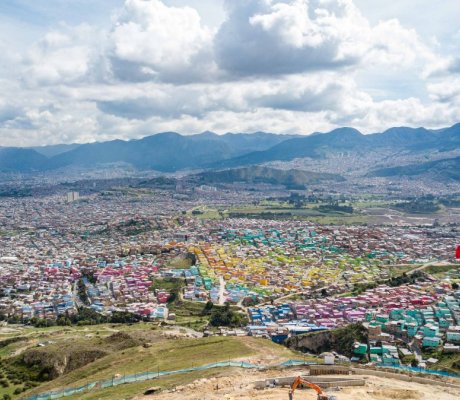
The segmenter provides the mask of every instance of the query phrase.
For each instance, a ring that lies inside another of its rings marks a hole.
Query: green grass
[[[6,347],[18,345],[18,349],[8,348],[9,352],[16,350],[24,351],[28,347],[43,351],[52,359],[61,353],[70,351],[77,352],[81,349],[97,347],[102,350],[107,350],[108,355],[49,382],[45,382],[21,396],[27,396],[67,387],[76,387],[99,380],[109,379],[117,374],[126,375],[149,371],[169,371],[222,361],[247,359],[249,357],[263,357],[267,354],[273,355],[269,362],[279,362],[274,360],[285,360],[291,358],[300,358],[297,354],[266,339],[226,337],[215,337],[196,339],[171,339],[162,335],[157,323],[140,323],[131,325],[121,325],[109,324],[81,327],[66,327],[34,328],[16,327],[17,332],[28,340],[10,344]],[[73,398],[90,399],[120,398],[131,393],[141,393],[149,386],[177,385],[180,380],[176,377],[167,377],[163,383],[154,381],[122,385],[116,388],[93,392]],[[117,331],[127,332],[138,338],[145,338],[152,345],[149,347],[137,346],[124,349],[104,340]],[[204,304],[183,301],[177,310],[182,309],[181,323],[194,322],[200,317],[194,315],[202,311]],[[195,374],[184,374],[183,379],[187,381],[217,373],[215,369]],[[7,389],[0,388],[0,398],[5,393],[12,394],[16,388],[24,386],[11,384]],[[54,341],[42,348],[36,348],[38,342]],[[120,395],[114,397],[114,393],[120,393]]]
[[[155,386],[164,389],[171,389],[177,386],[184,385],[198,379],[215,377],[218,376],[224,376],[228,373],[228,369],[221,368],[203,371],[197,371],[184,374],[180,374],[146,381],[120,385],[115,387],[101,390],[94,390],[89,392],[67,397],[65,399],[74,400],[96,400],[115,399],[120,400],[129,399],[136,395],[139,395],[149,388]]]
[[[460,270],[460,265],[458,264],[452,264],[450,265],[431,265],[425,268],[424,267],[424,272],[435,275],[439,274],[443,274],[449,271],[454,270]]]
[[[109,379],[116,374],[127,375],[149,371],[168,371],[191,367],[221,361],[225,361],[241,357],[247,357],[255,354],[255,350],[249,346],[245,344],[245,340],[227,337],[211,337],[199,339],[160,339],[148,348],[140,346],[117,352],[95,361],[84,367],[73,371],[50,382],[45,383],[32,392],[36,393],[45,392],[58,388],[79,386],[95,381]]]
[[[185,281],[183,279],[177,278],[164,278],[160,279],[155,279],[153,282],[152,289],[159,290],[163,290],[167,291],[171,293],[175,292],[179,292],[185,285]]]
[[[177,301],[169,306],[170,312],[175,313],[176,315],[176,325],[187,327],[198,331],[202,331],[204,327],[208,324],[210,318],[210,314],[203,315],[203,310],[206,303],[202,302],[184,301]],[[216,304],[214,307],[218,307]]]
[[[190,215],[200,219],[222,219],[222,217],[227,217],[231,214],[245,217],[262,216],[263,213],[273,213],[275,216],[280,213],[280,218],[285,219],[299,219],[306,220],[323,224],[345,224],[349,225],[356,224],[363,224],[368,222],[367,216],[360,214],[349,214],[338,212],[325,213],[315,209],[319,204],[314,203],[308,204],[301,208],[296,208],[291,204],[288,203],[263,201],[258,205],[247,204],[229,208],[212,208],[204,206],[196,208],[203,212],[203,214],[194,215],[189,211]],[[290,215],[281,215],[289,212]]]
[[[170,306],[170,310],[178,315],[187,316],[200,316],[206,304],[205,302],[199,302],[182,300],[176,302]]]
[[[0,358],[8,357],[22,347],[26,345],[29,341],[30,340],[26,337],[18,336],[19,337],[1,338],[0,339]],[[7,344],[10,340],[18,340],[16,341],[12,341],[11,343]]]
[[[177,325],[199,331],[204,329],[207,326],[209,319],[208,317],[195,317],[177,316],[175,321],[176,325]]]
[[[437,359],[440,361],[429,368],[434,369],[447,371],[451,373],[460,374],[460,354],[456,353],[448,354],[443,354],[442,351],[435,351],[431,352],[423,352],[424,358],[428,358],[432,357]]]
[[[387,267],[389,268],[390,276],[392,277],[396,277],[409,272],[419,267],[419,265],[394,265]]]
[[[439,363],[439,364],[434,365],[436,369],[440,369],[457,374],[460,374],[460,354],[446,354],[444,355],[443,355]],[[457,367],[453,364],[456,363]]]
[[[353,214],[345,214],[338,216],[327,216],[311,217],[307,219],[310,221],[315,222],[322,225],[360,225],[368,223],[369,219],[367,215]]]
[[[208,219],[214,220],[218,219],[222,219],[222,215],[220,214],[218,209],[209,207],[210,206],[200,206],[188,211],[187,214],[192,217],[199,219],[207,220]],[[193,209],[194,210],[198,210],[202,212],[201,214],[192,214]]]
[[[168,263],[167,268],[176,269],[186,269],[190,268],[192,264],[192,260],[184,257],[177,257],[173,259]]]

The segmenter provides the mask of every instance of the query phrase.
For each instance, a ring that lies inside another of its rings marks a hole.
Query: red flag
[[[460,259],[460,245],[458,245],[456,251],[456,258],[459,259]]]

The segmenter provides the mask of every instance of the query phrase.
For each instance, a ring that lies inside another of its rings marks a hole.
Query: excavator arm
[[[335,400],[335,397],[329,397],[328,395],[324,394],[321,388],[317,385],[302,378],[302,377],[298,376],[291,385],[291,387],[289,393],[289,400],[293,400],[294,393],[298,386],[301,385],[308,387],[316,391],[318,400]]]

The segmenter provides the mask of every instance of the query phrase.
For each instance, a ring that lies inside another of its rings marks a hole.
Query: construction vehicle
[[[293,382],[291,385],[289,392],[289,400],[293,400],[294,398],[294,393],[298,386],[300,385],[308,387],[316,391],[317,395],[317,400],[337,400],[335,396],[330,396],[324,393],[321,388],[317,385],[302,378],[302,377],[298,376]]]

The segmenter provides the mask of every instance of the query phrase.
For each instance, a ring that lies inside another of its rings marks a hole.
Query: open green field
[[[450,265],[431,265],[425,268],[424,271],[430,274],[438,276],[444,276],[452,272],[455,273],[455,272],[460,273],[460,265],[458,264],[452,264]]]
[[[420,267],[420,265],[402,264],[398,265],[392,265],[388,267],[389,269],[390,277],[395,277],[400,276],[405,273],[407,273],[419,267]]]
[[[319,206],[327,206],[328,202],[306,203],[299,206],[286,201],[270,200],[263,200],[256,204],[244,204],[226,208],[203,205],[189,210],[187,214],[196,218],[205,220],[210,219],[220,220],[230,217],[280,219],[286,219],[304,220],[325,225],[352,225],[375,224],[379,225],[433,223],[435,219],[443,223],[460,221],[460,208],[441,206],[438,212],[424,214],[422,213],[413,214],[392,207],[394,202],[375,196],[361,196],[356,199],[349,199],[345,204],[352,206],[354,213],[348,213],[334,210],[320,209]]]
[[[361,213],[356,213],[351,214],[338,211],[330,212],[323,212],[317,209],[318,204],[307,204],[301,208],[297,208],[287,203],[267,202],[263,202],[258,205],[244,205],[225,209],[202,206],[194,210],[199,210],[202,214],[193,215],[191,210],[187,213],[191,216],[204,220],[209,219],[222,219],[230,217],[265,218],[294,219],[299,219],[306,220],[322,224],[346,224],[350,225],[357,224],[364,224],[368,222],[368,217]]]

